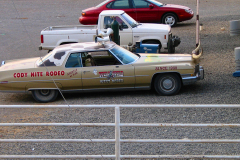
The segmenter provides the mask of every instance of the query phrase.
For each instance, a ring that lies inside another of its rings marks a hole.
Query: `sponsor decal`
[[[122,79],[110,79],[112,80],[108,79],[110,80],[100,80],[100,83],[102,84],[111,83],[109,82],[116,83],[123,83],[125,81]]]
[[[63,71],[49,71],[51,72],[46,72],[46,76],[64,76],[65,74],[65,72]]]
[[[13,76],[14,78],[18,78],[27,77],[27,73],[14,73]]]
[[[100,80],[100,83],[103,84],[107,84],[111,82],[112,83],[124,83],[124,80],[122,79],[114,79],[117,77],[122,77],[124,76],[124,72],[122,71],[109,71],[105,72],[99,72],[100,78],[102,78],[106,77],[108,79],[106,80]]]
[[[97,75],[97,70],[95,68],[93,71],[94,76],[95,75]]]
[[[105,78],[109,79],[117,77],[123,77],[124,76],[124,72],[122,71],[108,71],[106,72],[99,72],[100,78],[107,77]]]
[[[29,72],[31,73],[22,72],[14,73],[13,76],[14,78],[18,78],[31,77],[43,77],[44,75],[47,76],[64,76],[65,74],[65,72],[63,71],[52,71],[48,72],[49,71],[45,72],[45,75],[44,72]]]
[[[146,51],[144,52],[151,51],[152,51],[152,49],[148,49],[147,47],[142,48]]]
[[[161,71],[168,70],[177,70],[178,69],[177,66],[163,66],[161,67],[156,67],[155,70],[163,70]]]
[[[163,58],[161,58],[158,56],[147,56],[147,58],[143,61],[148,62],[161,62]]]
[[[71,77],[75,76],[78,72],[77,73],[77,69],[75,69],[71,71],[66,74]]]
[[[31,72],[31,77],[42,77],[43,76],[43,72]]]

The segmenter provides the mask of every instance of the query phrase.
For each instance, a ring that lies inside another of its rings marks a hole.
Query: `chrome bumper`
[[[197,72],[195,71],[196,72],[196,76],[186,76],[182,75],[182,79],[183,85],[189,85],[194,83],[198,81],[199,80],[203,80],[204,78],[204,70],[202,66],[199,66]]]

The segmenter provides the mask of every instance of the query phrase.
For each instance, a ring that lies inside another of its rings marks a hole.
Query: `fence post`
[[[120,110],[118,106],[116,107],[115,108],[115,152],[116,160],[120,160]]]

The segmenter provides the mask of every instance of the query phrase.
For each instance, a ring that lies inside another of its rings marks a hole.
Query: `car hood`
[[[136,64],[151,63],[158,63],[156,64],[162,63],[160,64],[165,63],[172,63],[187,62],[191,62],[193,61],[192,56],[191,54],[140,54],[141,57],[139,59],[136,63]]]
[[[13,60],[9,60],[5,61],[5,64],[0,67],[0,71],[13,70],[19,70],[24,69],[35,68],[36,66],[36,62],[39,58],[40,57],[36,57],[32,58],[20,59]]]
[[[172,4],[167,4],[161,7],[168,8],[181,9],[185,9],[183,10],[187,9],[191,9],[190,8],[185,6]]]
[[[139,25],[135,28],[133,28],[133,33],[134,31],[137,32],[135,31],[140,32],[147,32],[145,31],[150,32],[156,32],[154,33],[159,32],[161,31],[165,33],[168,32],[172,31],[171,30],[171,27],[169,25],[161,24],[145,23],[140,23],[140,25]]]

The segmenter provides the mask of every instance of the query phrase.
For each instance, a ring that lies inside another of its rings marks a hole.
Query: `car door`
[[[82,90],[82,79],[81,74],[82,70],[81,53],[77,52],[73,52],[75,53],[70,53],[68,58],[67,59],[65,63],[65,68],[63,73],[61,72],[58,74],[63,74],[64,76],[63,80],[62,81],[58,81],[62,84],[63,88],[63,90]]]
[[[110,52],[105,50],[106,51],[88,52],[86,57],[82,56],[83,60],[82,77],[83,89],[86,90],[90,90],[88,89],[95,90],[103,89],[128,88],[134,88],[135,83],[134,68],[132,65],[122,65]]]
[[[123,46],[128,46],[128,45],[133,43],[133,38],[132,29],[130,25],[123,19],[121,18],[123,17],[116,16],[116,20],[118,23],[120,28],[119,32],[120,40],[120,45]],[[102,28],[104,28],[103,31],[107,32],[107,28],[111,28],[111,25],[113,20],[111,16],[105,16],[104,18],[104,22]]]
[[[160,22],[160,20],[157,15],[158,15],[159,9],[158,11],[158,7],[145,0],[132,0],[133,4],[133,8],[135,9],[136,16],[136,20],[140,22],[146,23],[147,22]]]

